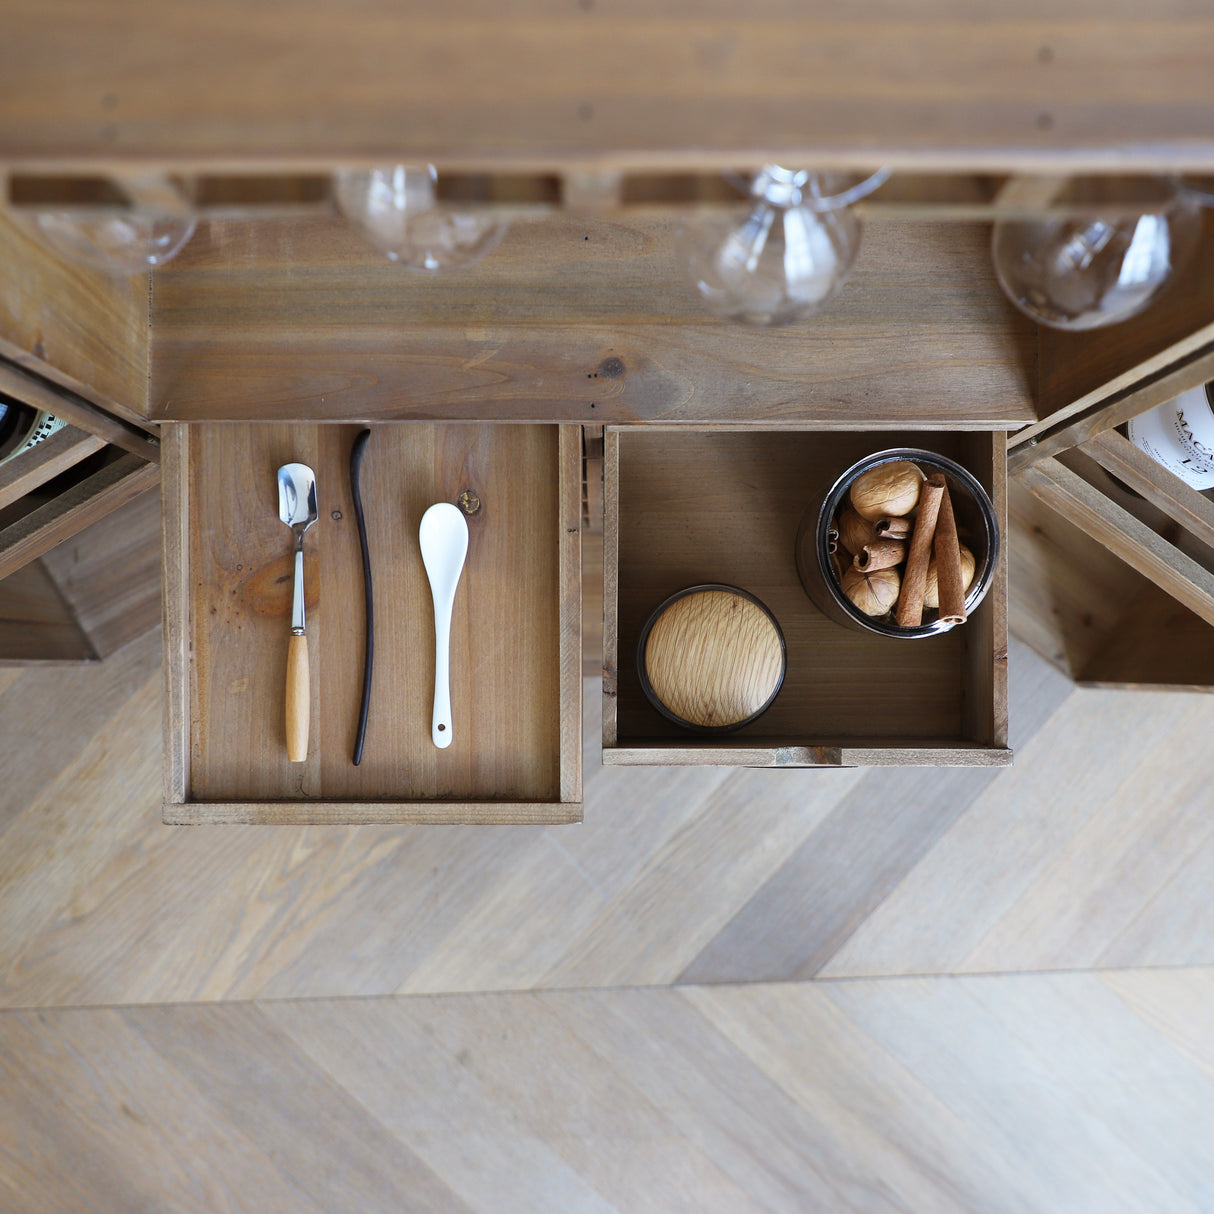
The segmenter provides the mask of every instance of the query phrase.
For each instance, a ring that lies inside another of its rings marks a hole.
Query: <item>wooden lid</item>
[[[754,599],[730,587],[714,586],[685,591],[660,607],[643,642],[643,685],[653,701],[682,724],[711,729],[738,727],[765,709],[781,686],[785,669],[785,652],[781,632],[767,610]]]

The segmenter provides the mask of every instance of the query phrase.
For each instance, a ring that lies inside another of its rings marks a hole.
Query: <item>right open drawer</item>
[[[883,448],[918,447],[945,455],[966,467],[988,491],[1006,532],[1005,435],[1001,432],[856,432],[648,426],[607,428],[604,447],[604,762],[610,764],[703,764],[744,766],[993,765],[1007,764],[1006,565],[1002,551],[989,593],[965,625],[941,635],[917,640],[886,638],[841,626],[824,616],[808,598],[797,575],[794,552],[798,524],[816,486],[830,484],[856,461]],[[730,734],[704,737],[665,720],[645,699],[636,668],[635,650],[646,616],[666,597],[688,586],[709,582],[733,584],[761,599],[777,618],[786,640],[788,672],[772,706],[756,721]]]

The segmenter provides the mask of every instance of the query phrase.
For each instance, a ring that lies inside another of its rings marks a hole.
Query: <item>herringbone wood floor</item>
[[[986,771],[763,772],[606,770],[596,761],[597,695],[587,693],[586,824],[566,828],[164,828],[158,824],[161,690],[155,635],[91,669],[0,671],[0,1059],[0,1210],[9,1211],[714,1211],[1214,1211],[1214,696],[1078,691],[1020,644],[1011,653],[1015,768]]]

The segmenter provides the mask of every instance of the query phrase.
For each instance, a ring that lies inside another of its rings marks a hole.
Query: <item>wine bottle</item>
[[[1129,420],[1126,433],[1132,443],[1196,490],[1214,490],[1214,401],[1210,391],[1214,384],[1206,384],[1189,389],[1176,398]]]
[[[46,438],[64,425],[64,422],[45,411],[36,409],[4,393],[0,393],[0,465],[18,456]]]

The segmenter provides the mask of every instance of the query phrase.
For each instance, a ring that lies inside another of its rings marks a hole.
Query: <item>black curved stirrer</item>
[[[369,710],[373,663],[374,639],[373,588],[368,542],[359,482],[361,462],[371,431],[367,428],[358,435],[352,447],[350,459],[350,476],[353,501],[360,542],[364,577],[364,588],[366,623],[363,687],[359,720],[352,761],[355,766],[360,764],[363,751]]]

